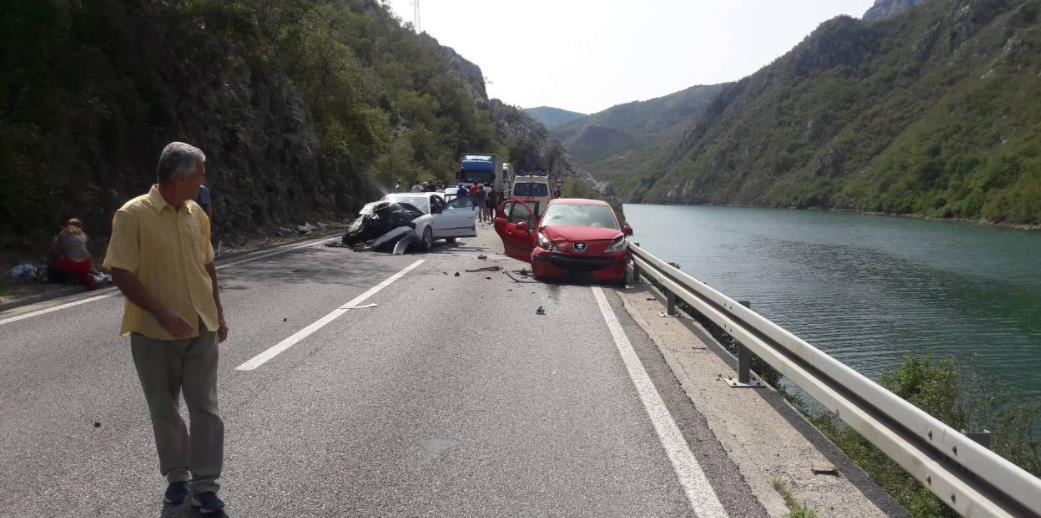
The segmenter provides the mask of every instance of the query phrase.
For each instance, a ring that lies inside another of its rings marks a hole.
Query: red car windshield
[[[542,220],[542,225],[571,225],[618,229],[618,224],[610,207],[602,205],[578,204],[552,204],[548,209]]]

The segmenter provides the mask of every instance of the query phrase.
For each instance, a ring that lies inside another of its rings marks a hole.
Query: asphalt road
[[[678,428],[681,450],[691,452],[709,484],[691,494],[689,474],[669,460],[678,450],[661,439],[620,351],[590,286],[538,284],[517,274],[523,264],[502,256],[497,236],[485,226],[479,238],[424,254],[393,256],[316,245],[221,268],[222,297],[232,336],[222,345],[219,389],[226,434],[223,490],[228,516],[694,516],[705,488],[728,516],[766,516],[655,348],[626,314],[612,288],[602,290],[642,366]],[[147,412],[125,338],[117,336],[123,298],[114,296],[15,321],[0,313],[0,516],[194,516],[191,508],[161,505],[165,482],[159,474]],[[360,302],[377,306],[340,311],[323,326],[312,325],[418,261],[423,262]],[[235,369],[307,328],[313,331],[251,371]],[[498,265],[502,271],[466,272]]]

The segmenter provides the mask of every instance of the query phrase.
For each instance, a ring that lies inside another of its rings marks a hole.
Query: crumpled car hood
[[[542,231],[550,241],[586,241],[613,240],[623,235],[619,229],[584,226],[562,225],[550,225],[541,228]]]

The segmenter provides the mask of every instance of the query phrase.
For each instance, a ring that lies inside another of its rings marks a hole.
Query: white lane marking
[[[34,317],[71,307],[115,296],[120,294],[117,289],[111,292],[47,308],[0,320],[0,325],[11,323],[25,319]],[[233,262],[216,266],[217,271],[218,270],[250,261],[261,259],[302,248],[314,246],[328,241],[331,238],[325,238],[315,241],[311,241],[286,248],[283,248],[257,255],[252,255]]]
[[[310,247],[327,242],[333,238],[327,237],[315,241],[311,241],[293,246],[278,249],[268,252],[261,252],[255,253],[238,260],[217,266],[215,269],[219,270],[247,262],[265,258],[276,255],[285,253],[302,248]]]
[[[649,377],[631,345],[601,288],[593,286],[592,289],[602,314],[635,387],[684,490],[692,508],[699,518],[726,518],[727,514],[655,387]]]
[[[378,304],[374,303],[372,303],[365,305],[361,305],[351,306],[349,305],[340,307],[339,309],[364,309],[369,308],[378,307]]]
[[[38,316],[63,309],[103,299],[111,297],[117,294],[114,290],[113,292],[83,299],[51,307],[0,320],[0,325],[6,324],[29,318]]]
[[[342,305],[325,316],[237,367],[236,370],[243,371],[250,371],[257,368],[294,345],[301,340],[323,327],[365,300],[402,277],[425,261],[420,259],[357,297]]]

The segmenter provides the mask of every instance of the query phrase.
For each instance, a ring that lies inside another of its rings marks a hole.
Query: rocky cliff
[[[270,232],[281,226],[346,216],[396,181],[451,179],[460,152],[478,149],[522,156],[534,163],[545,146],[543,135],[500,103],[488,101],[481,69],[431,38],[408,31],[375,0],[271,0],[167,2],[159,0],[60,2],[13,0],[4,6],[5,28],[0,37],[0,161],[0,255],[43,249],[62,221],[73,216],[83,219],[100,253],[113,211],[128,199],[149,189],[160,149],[172,139],[194,143],[207,153],[208,182],[213,193],[215,233],[226,238]]]

